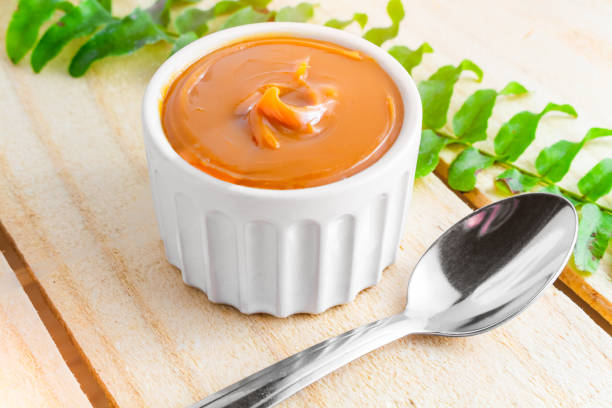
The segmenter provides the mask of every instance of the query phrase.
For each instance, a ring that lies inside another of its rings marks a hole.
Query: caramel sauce
[[[260,188],[289,189],[319,186],[346,178],[366,168],[378,160],[393,144],[401,128],[404,109],[399,91],[387,73],[371,58],[359,52],[321,41],[291,38],[258,38],[230,45],[206,55],[186,69],[170,86],[162,106],[162,124],[167,138],[176,152],[192,165],[215,177],[232,183]]]

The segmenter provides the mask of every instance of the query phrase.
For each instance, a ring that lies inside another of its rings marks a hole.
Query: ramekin
[[[281,317],[301,312],[319,313],[333,306],[351,301],[360,291],[377,283],[384,268],[394,262],[412,189],[419,144],[422,115],[421,101],[413,80],[398,62],[385,51],[358,36],[336,29],[311,24],[293,23],[261,23],[232,28],[208,35],[192,43],[168,59],[152,77],[144,95],[143,116],[144,139],[157,221],[168,261],[181,270],[184,282],[205,292],[212,302],[232,305],[244,313],[266,313]],[[327,41],[360,51],[374,58],[395,82],[402,96],[405,114],[399,136],[386,154],[368,168],[348,178],[322,186],[290,190],[261,189],[232,184],[215,178],[190,165],[175,152],[165,137],[161,122],[160,107],[169,84],[196,60],[218,48],[252,37],[276,35]]]

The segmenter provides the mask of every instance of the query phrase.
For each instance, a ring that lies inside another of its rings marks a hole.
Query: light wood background
[[[92,407],[60,354],[46,329],[13,272],[2,255],[0,256],[0,407],[10,408],[19,406],[54,407],[66,406],[81,407]]]
[[[407,279],[420,254],[445,229],[471,210],[462,198],[477,206],[494,197],[489,174],[481,174],[478,192],[460,198],[443,184],[444,168],[417,183],[398,262],[384,273],[380,284],[360,294],[355,302],[317,316],[299,315],[284,320],[262,315],[244,316],[229,307],[210,304],[203,293],[182,284],[179,272],[165,261],[153,213],[140,130],[140,100],[146,82],[169,50],[165,45],[155,45],[126,58],[109,59],[98,64],[83,78],[76,80],[65,74],[70,52],[63,53],[39,75],[33,75],[26,61],[13,67],[0,49],[0,219],[32,274],[106,392],[109,403],[124,407],[181,407],[305,347],[366,322],[402,310]],[[534,306],[506,326],[484,335],[460,340],[415,336],[393,343],[345,367],[283,403],[287,407],[326,406],[612,406],[612,339],[566,296],[552,287]],[[574,121],[552,116],[543,120],[537,142],[543,147],[560,138],[579,139],[589,126],[612,127],[608,101],[612,86],[608,77],[612,63],[611,5],[606,2],[492,2],[460,1],[405,2],[408,13],[396,42],[415,47],[426,39],[436,49],[414,73],[416,79],[425,77],[440,65],[470,57],[485,69],[485,85],[497,87],[514,78],[535,92],[529,97],[505,102],[496,109],[491,131],[516,110],[539,109],[549,100],[573,103],[582,117]],[[386,24],[384,1],[319,1],[317,20],[351,15],[355,10],[369,13],[372,26]],[[582,153],[566,182],[568,186],[602,157],[610,157],[610,140],[601,139]],[[610,298],[609,254],[600,272],[580,282],[605,301]],[[16,0],[0,3],[0,25],[2,37]],[[475,86],[467,75],[457,89],[457,98],[468,95]],[[128,12],[138,1],[115,0],[116,13]],[[29,387],[14,389],[29,397]],[[274,8],[293,2],[274,1]],[[593,297],[581,295],[596,308]],[[601,200],[609,206],[610,196]]]

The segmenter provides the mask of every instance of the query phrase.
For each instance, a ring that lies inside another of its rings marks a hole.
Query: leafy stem
[[[472,147],[477,150],[482,155],[494,160],[493,164],[497,164],[507,168],[516,170],[525,175],[537,179],[537,184],[541,184],[547,187],[555,187],[565,196],[569,198],[577,205],[582,205],[593,202],[585,197],[577,193],[562,187],[545,177],[532,172],[521,167],[512,162],[506,161],[501,157],[482,149],[475,147],[470,141],[458,139],[457,137],[441,130],[435,130],[435,134],[442,138],[446,139],[445,146],[456,145],[460,145],[464,147]],[[612,208],[606,206],[598,203],[594,203],[607,212],[612,213]]]

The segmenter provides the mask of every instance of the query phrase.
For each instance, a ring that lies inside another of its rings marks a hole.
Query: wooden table
[[[402,309],[407,278],[422,252],[445,229],[474,208],[498,197],[492,186],[493,170],[480,175],[477,190],[459,197],[444,185],[445,170],[454,153],[447,150],[437,172],[417,182],[398,262],[384,272],[380,285],[362,292],[354,302],[316,316],[301,315],[283,319],[260,315],[246,316],[229,307],[210,304],[204,294],[183,284],[178,271],[166,262],[154,218],[139,121],[140,99],[147,80],[169,51],[160,43],[128,57],[99,62],[83,79],[71,79],[65,71],[71,53],[65,51],[39,75],[33,74],[25,61],[14,67],[0,49],[0,220],[4,229],[0,244],[11,266],[0,258],[0,406],[65,406],[182,407],[280,359],[331,336]],[[612,338],[568,296],[553,287],[526,312],[503,327],[475,338],[453,339],[412,336],[389,345],[341,369],[283,403],[285,407],[504,406],[612,406]],[[535,146],[543,147],[560,138],[579,139],[591,125],[612,128],[609,98],[612,93],[612,4],[603,0],[583,2],[453,1],[406,2],[407,15],[397,42],[414,47],[426,39],[436,49],[413,74],[417,80],[426,77],[440,65],[469,57],[485,69],[484,85],[463,78],[458,85],[451,111],[477,86],[499,87],[511,79],[524,83],[534,94],[519,101],[501,102],[490,123],[492,133],[516,110],[540,108],[547,100],[574,104],[581,116],[577,121],[553,116],[542,121]],[[609,249],[599,271],[586,279],[567,268],[562,277],[574,293],[597,312],[604,328],[612,315],[611,253]],[[316,21],[349,16],[354,11],[367,11],[372,25],[386,24],[384,1],[356,0],[319,1]],[[600,158],[612,156],[610,139],[593,142],[580,154],[564,184],[570,187]],[[0,30],[2,38],[16,0],[0,3]],[[128,12],[138,1],[114,0],[116,13]],[[536,149],[530,149],[521,165],[530,168]],[[274,1],[274,9],[290,2]],[[611,206],[610,194],[601,203]]]

